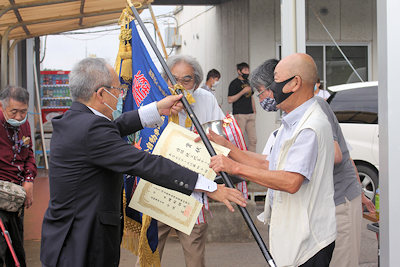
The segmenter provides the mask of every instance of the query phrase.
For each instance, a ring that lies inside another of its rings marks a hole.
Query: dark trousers
[[[330,244],[322,249],[316,254],[306,262],[303,264],[299,266],[301,267],[328,267],[330,263],[335,245],[335,241]]]
[[[25,254],[23,246],[23,213],[19,216],[18,212],[8,212],[0,209],[0,217],[3,223],[5,228],[9,233],[12,243],[12,245],[21,267],[26,267]],[[15,263],[6,241],[1,230],[0,231],[0,266],[13,267],[15,266]]]

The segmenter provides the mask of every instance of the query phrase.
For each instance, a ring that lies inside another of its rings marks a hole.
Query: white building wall
[[[226,112],[231,111],[231,106],[227,102],[228,87],[231,80],[237,77],[236,64],[244,61],[249,63],[251,70],[267,59],[277,57],[278,46],[280,42],[280,0],[232,0],[217,6],[184,6],[183,10],[177,14],[179,32],[182,36],[182,47],[175,52],[195,56],[201,64],[205,76],[212,67],[218,69],[222,75],[221,82],[217,90],[217,98],[222,105],[222,109]],[[370,80],[377,80],[376,31],[376,0],[307,0],[306,5],[306,39],[308,43],[333,44],[328,35],[315,17],[314,11],[318,14],[325,25],[338,43],[356,43],[369,44],[371,49],[370,60]],[[270,133],[279,126],[279,116],[275,112],[269,113],[262,110],[257,104],[257,119],[256,123],[258,140],[257,151],[261,152]],[[327,11],[321,14],[321,10]]]

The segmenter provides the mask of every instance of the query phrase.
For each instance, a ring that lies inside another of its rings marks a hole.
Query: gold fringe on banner
[[[143,214],[142,219],[142,224],[126,216],[125,211],[127,203],[126,200],[125,191],[124,189],[123,196],[123,201],[124,223],[124,232],[121,246],[139,257],[139,262],[141,267],[161,267],[160,258],[158,250],[158,247],[154,254],[148,244],[147,233],[152,218],[150,216]]]
[[[147,231],[150,225],[151,217],[144,215],[142,217],[142,224],[126,216],[125,211],[128,204],[126,201],[125,191],[124,190],[123,199],[124,225],[124,234],[121,246],[139,257],[140,267],[161,267],[158,249],[153,253],[149,246],[147,238]],[[128,83],[132,83],[132,48],[130,42],[132,36],[132,32],[129,28],[129,24],[134,18],[133,13],[129,7],[128,7],[123,10],[118,23],[121,25],[121,30],[119,38],[120,42],[119,48],[115,64],[115,69],[121,78]],[[149,4],[154,0],[143,0],[145,1],[135,2],[135,6]],[[138,13],[142,13],[140,9]]]
[[[139,238],[141,230],[142,225],[138,222],[126,216],[125,210],[126,210],[127,203],[126,198],[125,191],[124,189],[123,196],[123,203],[124,225],[124,232],[122,242],[122,247],[130,251],[136,255],[138,255],[139,242]]]
[[[150,225],[152,219],[150,216],[143,214],[142,219],[142,224],[140,236],[139,241],[139,246],[138,250],[139,262],[141,267],[161,267],[160,258],[158,249],[158,247],[154,253],[153,253],[148,243],[147,235],[147,231]]]

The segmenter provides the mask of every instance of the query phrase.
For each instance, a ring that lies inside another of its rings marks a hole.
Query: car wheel
[[[359,173],[362,189],[366,197],[373,201],[375,204],[375,192],[379,185],[379,180],[378,175],[375,170],[370,167],[363,165],[357,165],[357,169]]]

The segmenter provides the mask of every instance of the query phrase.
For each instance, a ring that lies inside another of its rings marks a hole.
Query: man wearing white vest
[[[248,152],[244,153],[233,147],[214,133],[210,133],[210,139],[232,149],[229,155],[232,159],[219,155],[212,158],[210,165],[216,172],[222,171],[248,178],[249,180],[269,188],[265,206],[265,222],[269,222],[269,245],[272,256],[278,266],[328,266],[331,259],[336,237],[336,229],[333,179],[334,151],[332,131],[326,116],[314,98],[313,88],[317,78],[317,71],[315,63],[311,57],[305,54],[293,54],[281,60],[274,70],[274,82],[269,86],[279,109],[283,111],[282,125],[278,132],[270,154],[267,159],[262,155]]]

